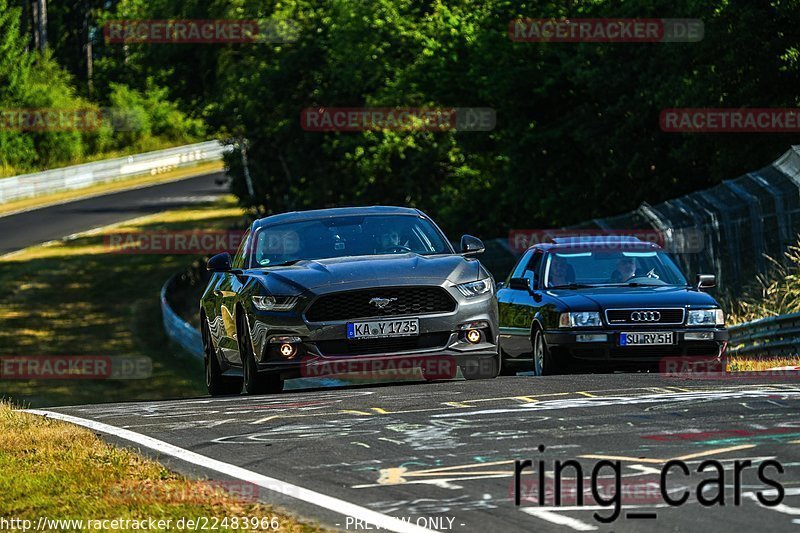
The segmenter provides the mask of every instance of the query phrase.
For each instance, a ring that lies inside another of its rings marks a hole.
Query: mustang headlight
[[[469,282],[456,285],[456,287],[462,295],[468,298],[472,298],[491,292],[493,289],[493,284],[491,278],[488,278],[473,282]]]
[[[724,313],[722,310],[717,308],[718,309],[690,310],[688,311],[687,324],[689,326],[721,326],[725,324]]]
[[[298,300],[298,297],[276,296],[268,295],[270,296],[253,296],[252,299],[254,306],[258,309],[264,311],[289,311],[295,306]]]
[[[599,312],[569,312],[565,313],[561,313],[559,319],[559,327],[567,328],[568,327],[592,327],[601,326],[602,324]]]

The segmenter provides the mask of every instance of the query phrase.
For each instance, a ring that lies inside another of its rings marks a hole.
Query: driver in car
[[[617,263],[615,271],[611,275],[610,283],[620,283],[625,282],[635,277],[636,277],[636,264],[634,258],[630,257],[622,257]]]
[[[379,236],[378,248],[375,252],[382,253],[404,251],[408,250],[408,241],[402,242],[400,235],[397,231],[392,230],[383,232]]]
[[[558,286],[567,285],[575,282],[575,275],[574,270],[571,265],[568,264],[567,260],[562,257],[555,255],[550,267],[549,282],[549,286]]]

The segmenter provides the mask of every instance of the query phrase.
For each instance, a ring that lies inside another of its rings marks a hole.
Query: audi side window
[[[523,273],[522,277],[528,278],[532,283],[539,272],[543,256],[544,256],[543,252],[537,250],[534,254]]]
[[[522,277],[526,266],[530,261],[533,251],[529,250],[524,253],[518,261],[508,276],[506,280],[506,285],[510,284],[510,279],[514,277]]]

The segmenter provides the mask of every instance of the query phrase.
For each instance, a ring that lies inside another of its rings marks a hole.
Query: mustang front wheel
[[[224,376],[220,368],[213,346],[205,319],[203,319],[203,329],[202,333],[204,352],[204,359],[206,383],[209,394],[213,396],[239,394],[242,389],[242,379],[237,377]]]
[[[244,384],[245,391],[250,394],[280,393],[283,388],[283,381],[278,374],[266,374],[258,372],[254,353],[252,347],[247,319],[244,318],[240,321],[239,346],[243,366]]]

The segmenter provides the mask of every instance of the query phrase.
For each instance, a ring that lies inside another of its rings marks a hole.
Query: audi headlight
[[[456,287],[462,295],[468,298],[472,298],[491,292],[493,289],[493,284],[491,278],[488,278],[473,282],[469,282],[456,285]]]
[[[602,324],[599,312],[569,312],[565,313],[561,313],[559,319],[559,327],[565,328],[572,327],[592,327],[601,326]]]
[[[719,309],[705,309],[703,310],[689,310],[688,314],[687,323],[688,326],[723,326],[725,322],[723,310]]]
[[[254,305],[258,310],[265,311],[289,311],[295,306],[298,300],[298,297],[276,296],[268,295],[270,296],[253,296],[252,299]]]

